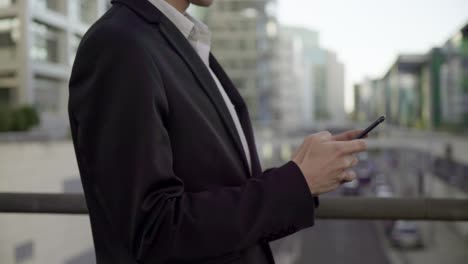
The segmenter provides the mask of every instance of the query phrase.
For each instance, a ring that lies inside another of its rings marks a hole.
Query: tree
[[[0,106],[0,132],[3,132],[10,131],[12,126],[13,120],[10,107],[4,106]]]

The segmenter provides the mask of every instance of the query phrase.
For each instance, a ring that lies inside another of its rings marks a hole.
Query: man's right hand
[[[315,196],[335,190],[344,182],[350,181],[356,178],[356,174],[349,169],[357,164],[358,160],[355,154],[367,150],[367,143],[363,140],[335,141],[330,132],[321,132],[307,137],[294,156],[293,161],[298,165],[305,177],[311,193]]]

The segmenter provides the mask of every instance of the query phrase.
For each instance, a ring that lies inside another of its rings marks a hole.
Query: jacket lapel
[[[194,75],[200,83],[200,85],[216,109],[221,118],[222,121],[231,138],[234,142],[236,148],[249,175],[250,175],[250,170],[248,167],[248,163],[238,134],[235,125],[224,100],[216,84],[206,66],[191,45],[173,24],[165,18],[160,18],[160,30],[168,41],[179,55],[189,67]]]
[[[149,23],[158,24],[161,32],[170,44],[189,67],[207,96],[215,107],[216,111],[220,116],[224,126],[234,143],[236,149],[242,160],[247,175],[252,175],[238,134],[234,123],[227,107],[209,71],[199,56],[187,40],[169,19],[162,14],[159,10],[146,0],[112,0],[112,3],[118,3],[126,5],[133,10]],[[233,96],[226,90],[236,108],[242,100]]]
[[[259,175],[262,171],[257,151],[252,127],[247,107],[243,99],[233,83],[214,56],[210,53],[210,65],[214,73],[215,73],[235,107],[247,141],[249,148],[250,155],[251,159],[252,169],[252,176]]]

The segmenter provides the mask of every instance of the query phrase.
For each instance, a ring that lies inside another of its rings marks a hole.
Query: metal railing
[[[394,220],[398,219],[417,220],[458,221],[468,221],[468,199],[445,199],[423,198],[348,198],[322,197],[316,215],[320,219],[355,219]],[[79,194],[45,194],[23,193],[0,193],[0,213],[23,213],[46,214],[88,214],[84,196]]]

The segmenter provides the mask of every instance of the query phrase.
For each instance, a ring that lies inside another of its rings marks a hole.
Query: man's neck
[[[163,0],[167,2],[175,8],[180,12],[183,14],[185,13],[188,8],[190,4],[188,0]]]

